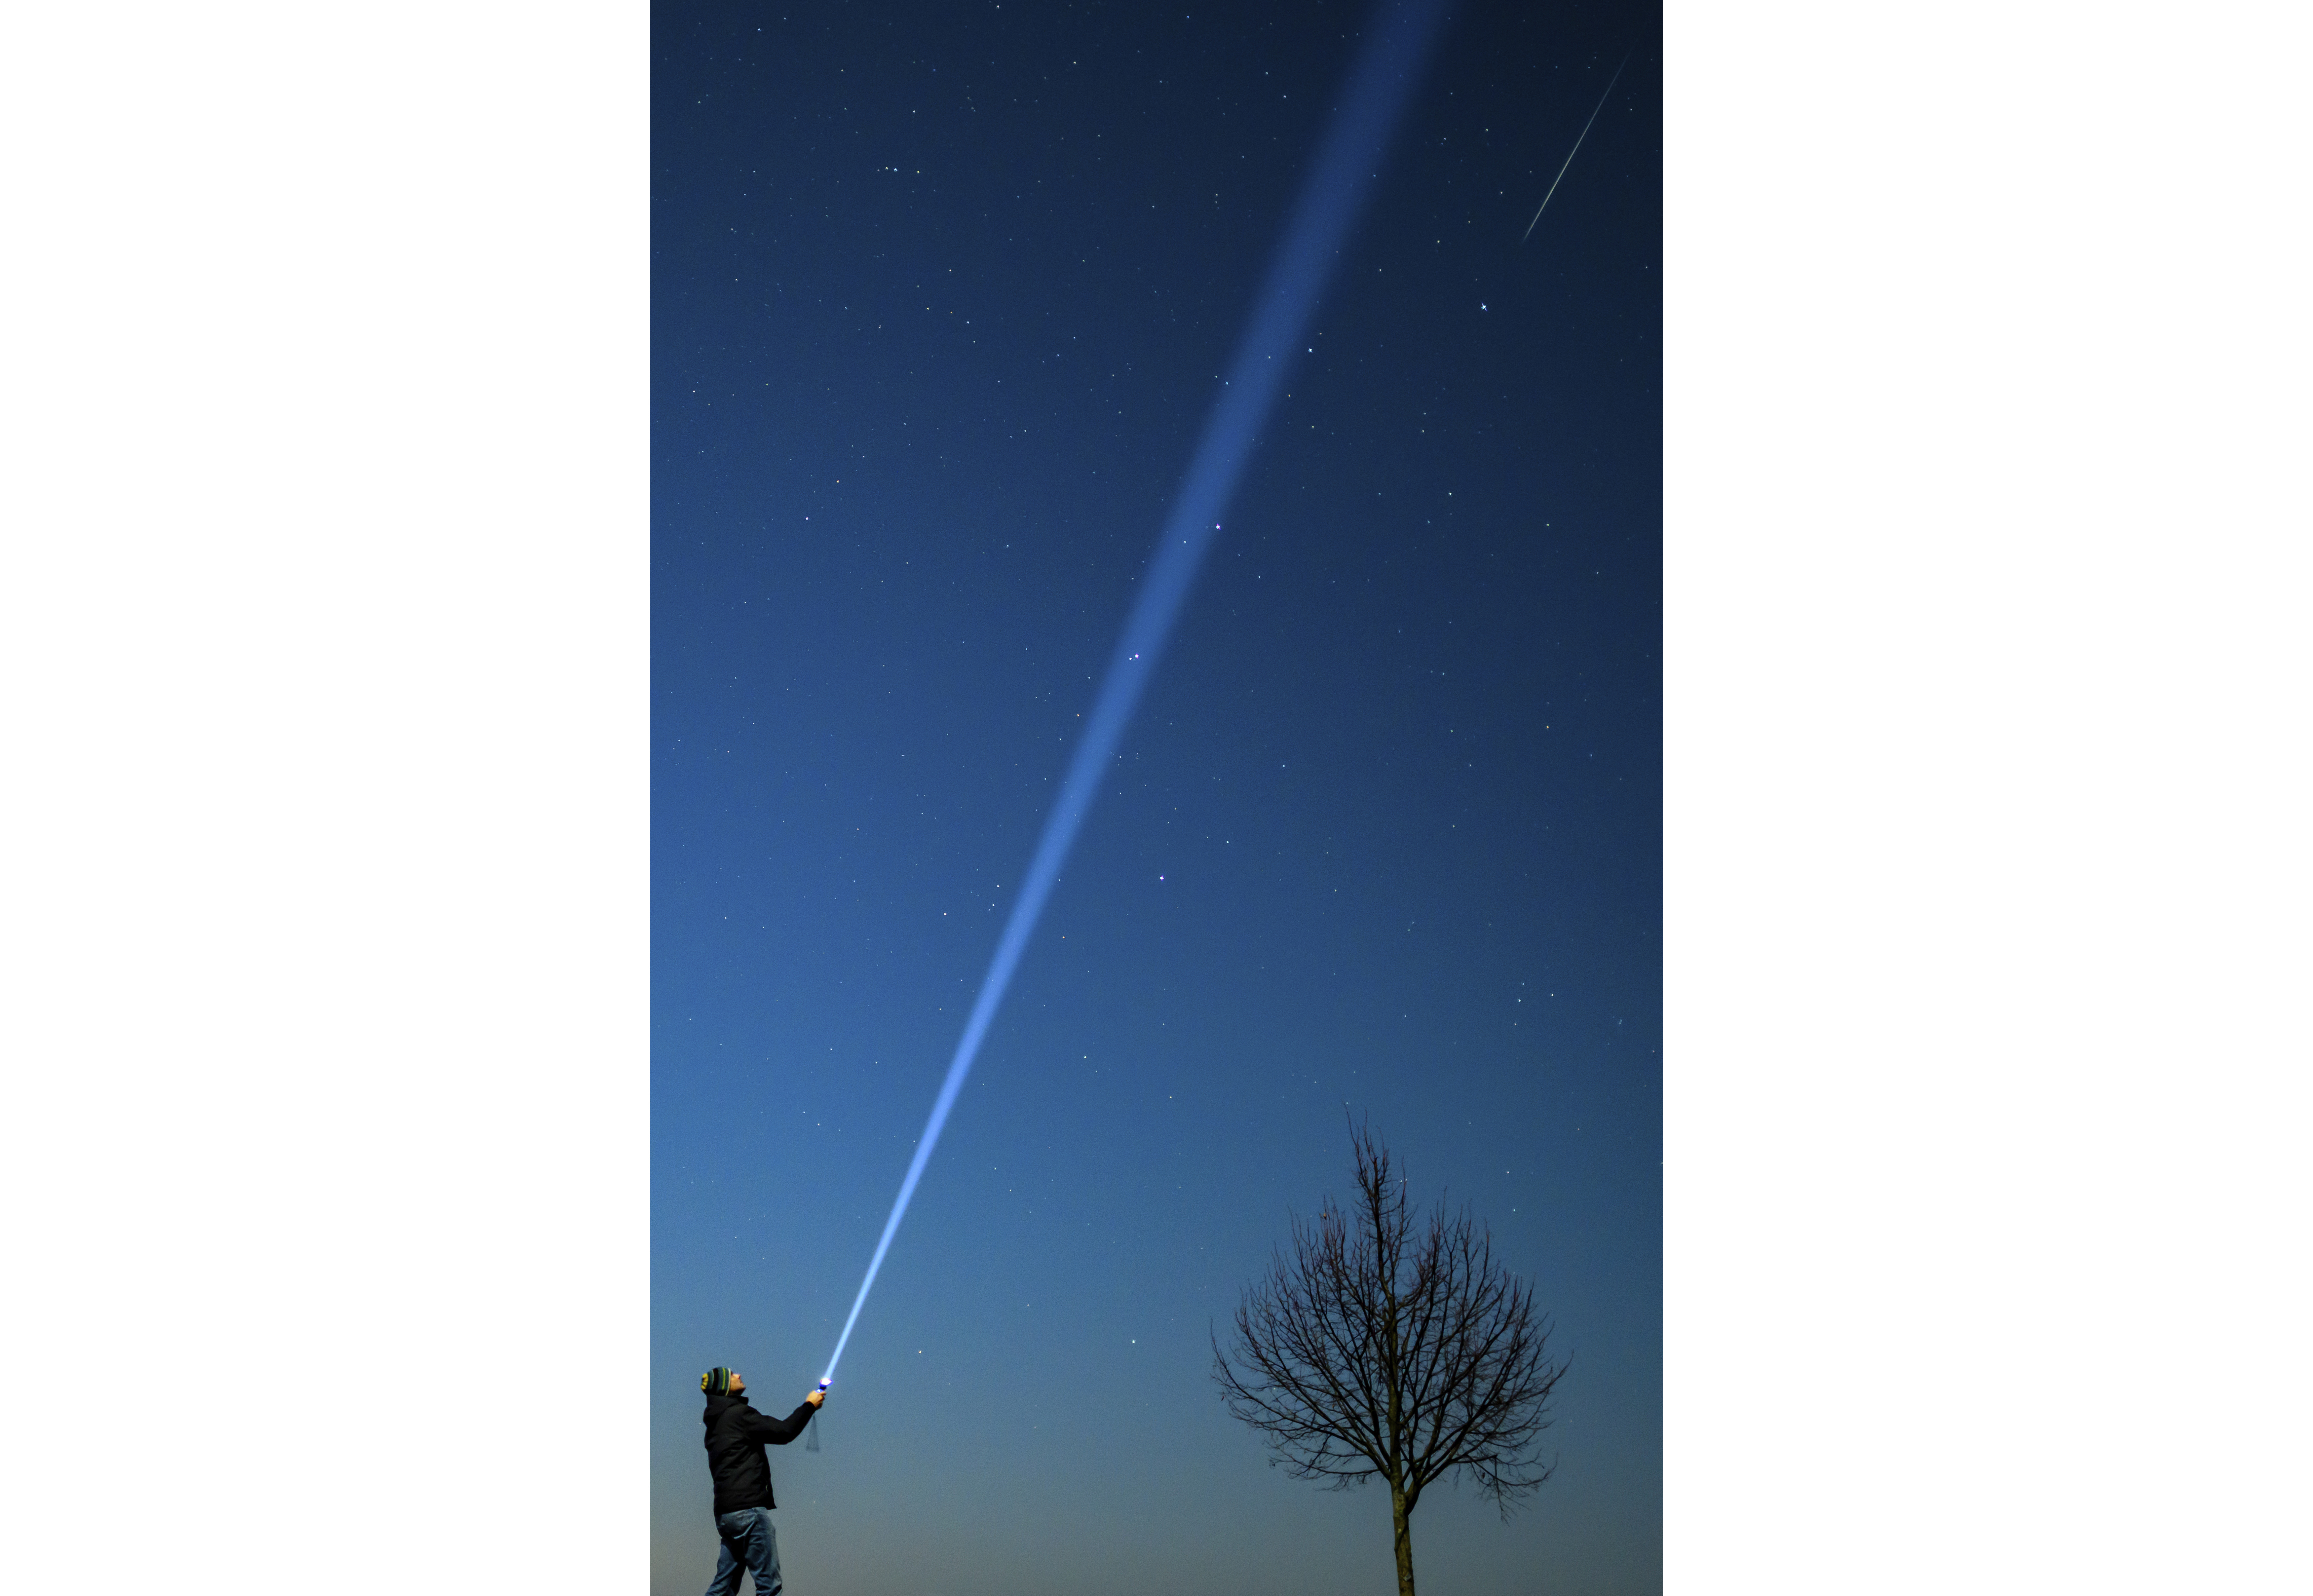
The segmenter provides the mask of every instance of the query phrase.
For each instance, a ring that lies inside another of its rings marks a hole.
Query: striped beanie
[[[729,1368],[718,1366],[706,1372],[701,1378],[700,1389],[706,1395],[726,1395],[730,1393],[734,1373]]]

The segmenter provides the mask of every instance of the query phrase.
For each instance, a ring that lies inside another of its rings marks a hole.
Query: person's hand
[[[814,1389],[805,1398],[806,1404],[816,1409],[824,1401],[826,1394],[824,1390]]]

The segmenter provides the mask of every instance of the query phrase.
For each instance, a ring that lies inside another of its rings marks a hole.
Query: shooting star
[[[1606,90],[1603,94],[1597,107],[1594,109],[1592,118],[1586,123],[1581,134],[1578,136],[1577,141],[1558,174],[1552,184],[1527,230],[1521,239],[1521,243],[1530,237],[1543,213],[1560,181],[1571,163],[1582,142],[1599,111],[1603,110],[1604,105],[1620,75],[1621,70],[1627,65],[1628,51],[1622,63],[1618,66],[1615,73],[1610,81]]]

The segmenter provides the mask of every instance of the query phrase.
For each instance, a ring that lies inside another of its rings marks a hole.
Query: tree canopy
[[[1413,1596],[1409,1520],[1424,1490],[1440,1479],[1466,1477],[1507,1515],[1555,1472],[1539,1458],[1540,1437],[1550,1426],[1549,1399],[1568,1366],[1548,1354],[1551,1322],[1535,1309],[1533,1291],[1494,1259],[1489,1234],[1464,1205],[1448,1212],[1442,1203],[1419,1222],[1389,1152],[1362,1124],[1350,1126],[1356,1195],[1347,1205],[1328,1200],[1314,1222],[1294,1215],[1289,1246],[1278,1251],[1268,1276],[1248,1289],[1236,1312],[1230,1349],[1213,1337],[1214,1376],[1234,1416],[1262,1433],[1277,1462],[1297,1476],[1343,1489],[1378,1477],[1390,1486],[1401,1596]]]

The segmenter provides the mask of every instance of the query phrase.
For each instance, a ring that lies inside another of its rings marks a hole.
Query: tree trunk
[[[1393,1485],[1392,1500],[1395,1556],[1400,1596],[1415,1596],[1410,1533],[1410,1516],[1403,1491]]]

